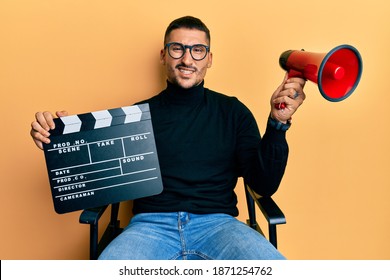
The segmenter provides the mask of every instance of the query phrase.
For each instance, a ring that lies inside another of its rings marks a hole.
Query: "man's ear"
[[[210,68],[211,68],[212,64],[212,54],[210,51],[209,55],[209,59],[207,67]]]
[[[166,54],[165,49],[161,49],[160,54],[160,63],[163,65],[165,65],[165,56]]]

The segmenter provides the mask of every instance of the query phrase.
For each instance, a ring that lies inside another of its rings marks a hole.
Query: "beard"
[[[203,81],[206,71],[199,71],[197,67],[191,66],[186,65],[182,63],[180,63],[173,67],[168,68],[168,81],[175,85],[184,89],[188,89],[194,87],[198,85]]]

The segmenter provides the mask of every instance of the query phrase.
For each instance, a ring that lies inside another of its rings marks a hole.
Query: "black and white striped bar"
[[[51,144],[44,144],[44,149],[47,168],[53,199],[55,211],[59,213],[63,213],[106,205],[113,203],[157,194],[162,191],[162,183],[150,112],[148,103],[130,106],[64,117],[55,119],[56,128],[50,132]]]
[[[51,131],[51,135],[60,135],[78,132],[85,130],[89,130],[107,127],[135,122],[150,119],[150,115],[149,108],[148,104],[140,104],[136,105],[105,110],[63,117],[54,120],[56,125],[55,130]]]

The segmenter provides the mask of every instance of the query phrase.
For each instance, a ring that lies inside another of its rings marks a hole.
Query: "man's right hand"
[[[53,114],[47,111],[44,112],[37,112],[35,115],[35,119],[36,120],[31,123],[31,129],[30,134],[33,139],[33,140],[38,148],[43,149],[43,143],[50,143],[50,138],[49,140],[50,133],[49,131],[55,128],[55,124],[53,120],[54,118]],[[61,117],[68,116],[68,112],[66,111],[60,111],[56,112],[56,117]]]

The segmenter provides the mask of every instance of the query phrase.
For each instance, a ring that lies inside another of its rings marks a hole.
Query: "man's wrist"
[[[283,131],[287,131],[290,128],[291,124],[291,120],[289,120],[285,123],[279,121],[273,118],[272,117],[271,113],[268,118],[268,125],[272,127],[277,130]]]

